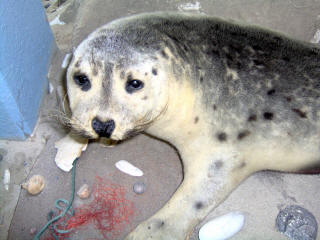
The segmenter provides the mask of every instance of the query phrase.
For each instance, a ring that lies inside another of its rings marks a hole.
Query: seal
[[[320,148],[320,49],[314,45],[290,39],[278,33],[252,26],[247,26],[221,20],[210,16],[179,13],[151,13],[133,16],[114,21],[97,29],[84,40],[75,51],[67,73],[67,87],[72,116],[69,121],[73,131],[87,138],[107,137],[116,140],[121,140],[144,132],[169,142],[178,149],[184,166],[184,180],[167,204],[153,216],[139,225],[126,239],[187,239],[195,225],[228,196],[230,192],[252,173],[262,170],[294,171],[319,164]]]

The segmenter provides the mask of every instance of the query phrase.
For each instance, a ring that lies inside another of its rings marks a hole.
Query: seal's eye
[[[144,87],[144,83],[142,81],[135,79],[131,80],[128,80],[126,83],[126,84],[125,88],[128,93],[132,93],[143,88]]]
[[[86,91],[87,91],[91,88],[91,84],[90,81],[86,75],[82,74],[80,75],[75,75],[74,78],[75,83],[79,86],[80,86],[81,90]]]

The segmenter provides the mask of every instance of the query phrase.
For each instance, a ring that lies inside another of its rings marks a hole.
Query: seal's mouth
[[[89,139],[96,139],[100,137],[96,134],[94,134],[83,129],[79,129],[71,126],[70,131],[72,134],[77,135],[84,138]]]

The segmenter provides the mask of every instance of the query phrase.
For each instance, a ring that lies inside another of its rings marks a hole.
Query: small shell
[[[54,87],[51,82],[50,84],[49,82],[49,89],[48,89],[50,94],[54,91]]]
[[[59,17],[60,19],[60,15],[59,15],[49,23],[51,26],[54,25],[65,25],[65,22],[61,21],[60,21]]]
[[[132,176],[142,176],[143,174],[143,172],[138,168],[133,165],[127,161],[125,160],[119,160],[115,165],[119,170]]]
[[[4,173],[3,182],[4,185],[6,190],[8,191],[9,190],[10,178],[10,173],[9,169],[6,169]]]
[[[22,187],[23,188],[27,190],[29,194],[34,195],[36,195],[40,193],[43,189],[45,185],[45,181],[43,176],[39,175],[34,175],[25,183],[21,185]]]
[[[82,199],[87,199],[90,195],[91,192],[89,186],[87,184],[83,184],[80,188],[77,193],[78,197]]]
[[[71,61],[72,55],[73,54],[67,53],[64,58],[62,63],[61,68],[66,69]]]
[[[199,232],[199,239],[202,240],[223,240],[228,239],[240,231],[244,224],[245,218],[241,213],[237,212],[232,212],[216,218],[208,222],[202,226]]]

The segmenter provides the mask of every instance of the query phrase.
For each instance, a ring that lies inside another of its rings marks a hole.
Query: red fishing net
[[[101,233],[104,239],[117,239],[127,224],[129,224],[134,212],[134,207],[132,202],[125,199],[125,188],[100,177],[96,177],[92,192],[93,196],[93,199],[91,203],[83,205],[75,209],[74,216],[67,220],[65,225],[65,229],[72,229],[72,232],[78,229],[89,224],[93,224],[97,230]],[[63,234],[65,235],[58,234],[60,240],[71,234]]]

